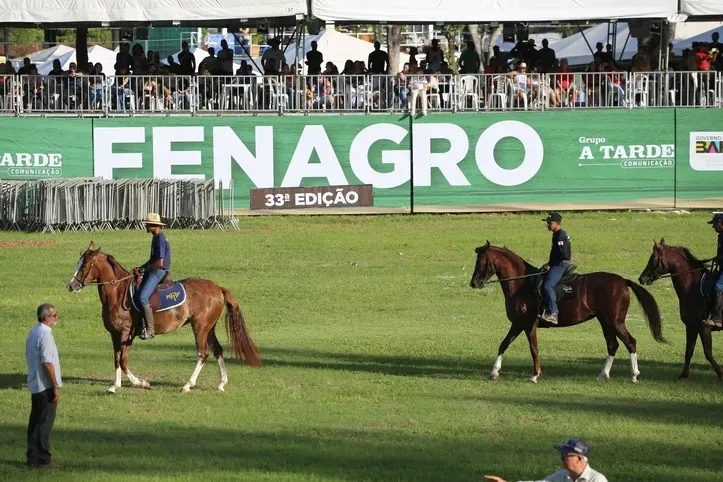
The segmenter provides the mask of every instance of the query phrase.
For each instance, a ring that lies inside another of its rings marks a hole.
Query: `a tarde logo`
[[[723,171],[723,132],[690,132],[690,165],[692,169],[699,171]]]
[[[59,177],[62,175],[62,154],[58,153],[7,153],[0,153],[0,176],[5,177],[28,177],[32,178]]]
[[[256,188],[299,187],[307,179],[314,179],[317,185],[321,185],[320,179],[326,179],[328,185],[369,184],[376,188],[396,188],[412,179],[410,156],[414,158],[413,181],[415,186],[432,186],[432,172],[439,172],[450,186],[471,186],[470,181],[459,165],[472,152],[479,172],[492,183],[503,186],[515,186],[527,182],[537,174],[543,164],[544,152],[542,140],[536,131],[524,122],[506,120],[499,122],[471,135],[461,127],[450,123],[431,123],[417,124],[412,127],[413,143],[409,150],[409,130],[397,124],[380,123],[367,126],[355,135],[347,152],[336,152],[324,125],[306,125],[295,144],[287,147],[293,151],[284,172],[275,169],[274,130],[273,126],[256,126],[253,131],[254,152],[247,145],[251,133],[247,129],[242,136],[229,126],[215,126],[208,128],[199,126],[154,127],[150,129],[152,149],[127,146],[147,144],[147,130],[143,127],[94,127],[94,175],[108,179],[123,177],[122,169],[142,169],[152,163],[152,175],[156,178],[205,178],[204,174],[172,175],[173,166],[199,166],[200,173],[204,154],[209,157],[208,135],[212,145],[213,178],[225,186],[230,184],[234,165],[242,170]],[[511,170],[501,167],[495,158],[495,147],[500,140],[508,137],[518,139],[524,150],[523,161]],[[380,140],[397,144],[400,149],[384,149],[374,163],[370,161],[370,149]],[[358,182],[350,182],[339,160],[349,158],[349,165]],[[437,153],[431,146],[439,140],[449,148]],[[179,143],[201,143],[199,150],[192,150],[190,145],[179,149]]]
[[[592,166],[612,166],[626,168],[660,168],[673,167],[675,163],[675,144],[613,144],[603,137],[580,137],[577,142],[582,146],[579,158],[579,167]],[[587,162],[598,160],[605,162]]]

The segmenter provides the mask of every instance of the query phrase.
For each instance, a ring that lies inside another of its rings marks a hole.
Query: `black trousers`
[[[53,388],[37,393],[31,395],[32,406],[29,421],[27,434],[28,438],[27,457],[27,463],[31,466],[43,465],[51,462],[50,441],[50,433],[53,426],[56,414],[57,405],[54,401],[54,391]]]

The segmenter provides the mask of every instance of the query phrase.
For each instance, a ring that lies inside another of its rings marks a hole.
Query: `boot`
[[[153,338],[155,334],[154,325],[154,315],[150,303],[143,306],[145,320],[147,327],[146,332],[141,334],[141,339],[148,339]]]
[[[558,313],[550,313],[546,309],[540,317],[540,319],[551,324],[556,325],[558,324]]]
[[[705,322],[705,324],[711,327],[715,327],[719,328],[723,327],[723,321],[721,315],[721,311],[723,311],[723,292],[716,292],[713,296],[709,317]]]

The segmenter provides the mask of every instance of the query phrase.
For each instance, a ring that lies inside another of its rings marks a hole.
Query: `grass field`
[[[235,293],[266,365],[255,370],[232,360],[228,364],[230,381],[224,394],[215,391],[218,369],[211,357],[191,394],[178,393],[195,366],[195,352],[190,327],[134,345],[129,368],[152,383],[152,391],[131,388],[127,380],[115,396],[104,395],[114,374],[110,339],[100,321],[100,303],[94,288],[73,295],[64,290],[80,253],[92,239],[129,268],[144,261],[151,236],[137,231],[58,236],[0,233],[0,334],[0,480],[24,480],[39,476],[24,468],[25,434],[30,398],[25,386],[24,341],[40,302],[55,302],[61,319],[54,332],[60,352],[65,384],[53,435],[55,460],[64,468],[44,477],[61,480],[192,479],[221,480],[480,480],[488,472],[513,480],[541,478],[558,469],[559,458],[551,446],[572,437],[584,437],[592,447],[591,465],[613,481],[723,481],[723,388],[697,346],[690,379],[680,382],[685,334],[669,279],[648,287],[660,304],[668,345],[654,342],[634,301],[627,318],[630,331],[637,338],[641,373],[639,385],[631,385],[629,356],[621,345],[609,382],[596,382],[606,354],[604,339],[597,321],[562,330],[542,330],[539,338],[543,374],[538,385],[527,383],[533,369],[525,338],[518,339],[507,352],[499,382],[487,381],[497,347],[509,327],[497,284],[478,291],[468,288],[477,247],[486,241],[509,247],[539,266],[546,260],[550,237],[538,215],[499,215],[241,218],[241,232],[169,231],[176,278],[199,276],[215,280]],[[710,213],[588,213],[566,215],[564,226],[573,239],[573,253],[579,271],[607,270],[636,280],[650,256],[653,239],[686,245],[701,257],[712,255],[716,238],[706,223]],[[714,347],[722,362],[721,334],[715,334]],[[218,334],[230,356],[223,327]]]

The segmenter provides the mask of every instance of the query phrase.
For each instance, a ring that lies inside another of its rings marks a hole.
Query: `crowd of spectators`
[[[463,89],[476,109],[485,106],[495,93],[504,94],[505,101],[519,106],[544,101],[548,107],[618,105],[628,101],[629,74],[653,72],[652,49],[642,46],[625,69],[615,58],[612,45],[596,44],[592,63],[581,71],[573,72],[566,59],[559,59],[545,38],[538,49],[534,40],[519,41],[508,53],[496,46],[486,64],[472,41],[466,44],[453,70],[437,38],[422,50],[424,58],[419,62],[417,48],[411,48],[409,61],[398,74],[389,63],[389,56],[376,41],[366,60],[348,60],[341,67],[325,60],[315,41],[305,56],[306,75],[302,78],[303,64],[287,64],[279,39],[271,39],[256,69],[264,74],[254,74],[254,65],[244,60],[235,69],[233,52],[224,39],[218,52],[211,47],[199,65],[187,42],[183,42],[179,53],[162,61],[159,52],[147,51],[139,44],[121,43],[111,77],[107,77],[100,63],[78,66],[73,62],[65,72],[57,59],[47,76],[39,76],[37,67],[27,58],[16,73],[10,64],[0,64],[0,103],[11,94],[21,99],[24,109],[47,110],[99,109],[107,101],[113,110],[140,109],[189,109],[194,100],[194,88],[198,91],[197,107],[202,109],[249,108],[252,98],[257,108],[272,108],[282,97],[287,106],[324,109],[357,109],[370,102],[382,109],[398,106],[415,114],[418,104],[424,116],[430,103],[450,105],[452,88]],[[723,59],[718,34],[714,33],[710,43],[696,43],[685,52],[679,62],[672,62],[667,69],[701,74],[681,78],[688,86],[679,85],[669,89],[677,102],[688,105],[704,102],[702,94],[711,90],[713,77],[704,73],[723,71]],[[240,88],[252,86],[256,96],[238,97],[227,87]],[[476,76],[482,72],[488,75],[483,78]]]

